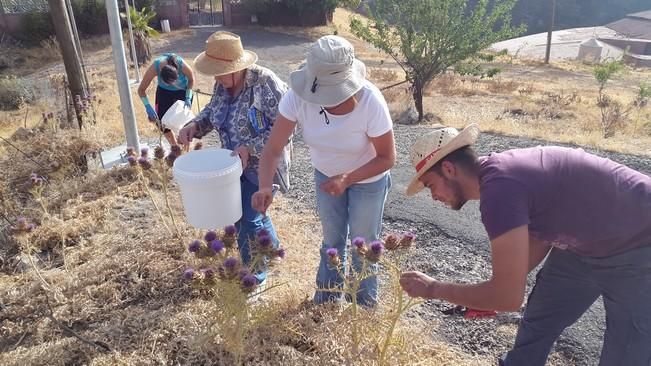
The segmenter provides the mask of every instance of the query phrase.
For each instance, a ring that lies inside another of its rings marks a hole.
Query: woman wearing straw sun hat
[[[321,248],[321,259],[316,280],[319,289],[314,298],[316,304],[341,299],[341,292],[322,290],[340,287],[343,281],[337,270],[329,266],[327,251],[335,247],[344,260],[348,238],[362,237],[369,241],[376,240],[380,234],[384,204],[391,184],[389,169],[395,164],[395,150],[392,123],[386,102],[377,87],[365,79],[365,65],[355,57],[353,47],[347,40],[337,36],[325,36],[313,44],[303,65],[290,76],[290,90],[281,100],[278,115],[269,140],[264,149],[259,167],[260,189],[253,197],[253,207],[264,213],[273,201],[272,178],[286,142],[298,123],[302,125],[303,139],[308,146],[315,171],[317,209],[323,229],[323,240]],[[363,281],[357,297],[358,304],[373,306],[377,301],[377,276],[371,276]],[[356,250],[352,252],[354,268],[359,271],[362,265]],[[377,264],[370,269],[377,272]]]
[[[251,197],[258,189],[258,171],[259,158],[265,143],[269,137],[272,124],[276,117],[279,101],[288,88],[270,69],[256,65],[257,55],[249,50],[244,50],[239,36],[230,32],[220,31],[212,34],[206,42],[205,50],[194,59],[194,67],[199,73],[214,76],[216,82],[212,98],[196,118],[185,126],[179,133],[179,141],[183,144],[189,144],[193,138],[201,138],[213,129],[217,130],[223,148],[230,149],[241,158],[244,169],[241,182],[243,217],[235,224],[239,231],[238,242],[242,259],[246,262],[250,261],[249,242],[254,239],[257,232],[263,229],[268,232],[275,247],[279,247],[279,241],[270,217],[259,213],[251,207]],[[284,193],[289,187],[289,160],[291,143],[281,151],[280,163],[272,175],[273,180]],[[266,269],[260,269],[256,276],[259,282],[266,280]]]

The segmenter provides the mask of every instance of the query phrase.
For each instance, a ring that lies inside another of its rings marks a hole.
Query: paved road
[[[385,215],[385,230],[414,230],[419,236],[419,245],[407,262],[407,268],[420,270],[441,279],[468,282],[484,280],[490,276],[490,269],[488,240],[480,221],[477,202],[471,202],[459,212],[452,211],[435,202],[424,192],[412,198],[406,198],[404,192],[413,172],[408,159],[408,149],[416,137],[428,131],[427,127],[395,126],[398,155],[398,163],[392,171],[393,186],[387,201]],[[507,314],[492,320],[470,321],[443,315],[440,311],[450,306],[433,300],[419,309],[420,315],[432,320],[434,337],[449,341],[471,353],[492,357],[508,349],[513,340],[513,333],[500,331],[500,325],[517,322],[517,314]],[[304,57],[311,40],[302,37],[251,29],[235,31],[242,36],[244,47],[258,53],[260,59],[259,64],[274,70],[283,80],[287,80],[289,73]],[[555,357],[562,364],[593,365],[597,363],[601,346],[602,335],[605,328],[603,306],[600,299],[576,324],[565,332],[557,344]],[[301,141],[299,132],[295,147],[292,174],[293,189],[289,196],[305,209],[314,209],[314,191],[311,166],[307,149]],[[190,36],[160,45],[156,52],[175,51],[190,60],[203,50],[204,41],[214,30],[201,29]],[[545,142],[487,134],[483,134],[476,145],[480,153],[545,144]],[[651,163],[648,158],[603,152],[596,152],[647,173],[651,175]],[[212,79],[199,75],[199,85],[203,88],[212,87]]]

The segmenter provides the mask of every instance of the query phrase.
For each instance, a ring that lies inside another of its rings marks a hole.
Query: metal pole
[[[551,0],[551,6],[549,24],[547,37],[547,41],[545,57],[545,64],[548,64],[550,60],[551,42],[552,38],[552,34],[554,26],[555,16],[555,0]]]
[[[128,146],[134,147],[138,152],[140,149],[139,139],[131,93],[129,86],[129,81],[126,57],[124,49],[117,0],[106,0],[106,5],[112,48],[114,62],[116,70],[117,81],[124,127]]]
[[[131,50],[133,57],[134,68],[136,73],[136,82],[139,83],[140,81],[140,77],[138,61],[138,56],[136,52],[135,43],[133,35],[132,25],[130,17],[130,8],[129,1],[125,0],[126,13],[129,35]],[[134,0],[134,4],[133,8],[135,9],[135,0]]]

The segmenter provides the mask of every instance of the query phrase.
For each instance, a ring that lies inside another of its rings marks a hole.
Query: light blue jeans
[[[257,232],[262,229],[266,229],[269,233],[274,248],[279,248],[279,240],[275,231],[273,224],[269,215],[264,215],[252,208],[252,197],[254,193],[258,191],[258,186],[251,182],[243,175],[241,178],[242,212],[242,217],[235,225],[238,230],[238,246],[242,260],[247,265],[251,263],[250,243],[255,241]],[[267,276],[267,264],[268,260],[256,267],[255,275],[259,282],[263,282]]]
[[[336,248],[345,267],[347,257],[346,253],[348,238],[363,237],[369,242],[378,239],[381,231],[383,211],[388,191],[391,185],[391,179],[389,173],[376,182],[361,184],[355,184],[351,186],[341,195],[336,197],[321,190],[319,186],[329,178],[322,173],[315,169],[315,177],[317,201],[317,209],[323,229],[323,240],[320,252],[320,262],[316,279],[317,290],[313,300],[318,304],[330,301],[341,300],[342,294],[338,292],[324,291],[319,289],[342,289],[343,279],[338,271],[329,264],[329,259],[326,251],[330,248]],[[357,297],[357,303],[366,306],[374,306],[378,300],[378,277],[374,275],[362,281]],[[356,250],[352,250],[353,267],[357,271],[362,271],[362,260],[358,255]],[[374,264],[366,267],[373,273],[377,273],[378,265]]]

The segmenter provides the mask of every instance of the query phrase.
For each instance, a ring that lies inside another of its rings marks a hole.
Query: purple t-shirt
[[[600,257],[614,255],[633,248],[651,245],[651,177],[616,162],[587,153],[583,150],[558,147],[537,147],[494,153],[480,159],[480,208],[482,220],[491,240],[519,226],[528,225],[531,236],[559,248],[569,250],[583,256]]]

